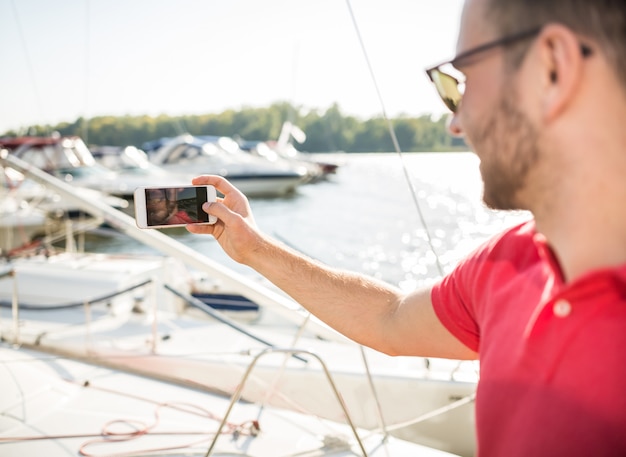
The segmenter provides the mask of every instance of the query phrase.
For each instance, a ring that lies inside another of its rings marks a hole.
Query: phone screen
[[[198,187],[172,187],[156,188],[154,187],[145,189],[146,215],[147,226],[151,227],[169,225],[177,225],[193,223],[205,223],[209,221],[209,215],[202,210],[202,204],[207,201],[207,191],[205,186]]]

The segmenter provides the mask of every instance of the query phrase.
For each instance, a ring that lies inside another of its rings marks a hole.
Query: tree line
[[[227,110],[217,114],[204,114],[173,116],[163,115],[155,116],[99,116],[88,119],[80,118],[71,123],[67,122],[52,126],[36,126],[29,128],[29,135],[48,135],[54,131],[63,136],[76,135],[82,137],[88,144],[97,145],[126,146],[131,145],[139,147],[145,142],[164,137],[170,137],[182,134],[227,136],[247,140],[273,140],[277,139],[284,121],[289,120],[306,133],[306,141],[296,145],[299,150],[310,152],[384,152],[395,151],[387,121],[381,116],[364,120],[350,115],[344,115],[336,104],[321,112],[314,110],[304,112],[282,101],[265,108],[244,108],[237,110]],[[400,116],[391,120],[400,149],[405,152],[418,152],[463,151],[468,149],[463,140],[449,135],[446,129],[446,116],[435,118],[428,114],[417,117]],[[13,136],[19,132],[9,131],[4,135]]]

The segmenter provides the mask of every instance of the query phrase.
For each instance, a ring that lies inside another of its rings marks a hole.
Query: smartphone
[[[143,187],[137,188],[134,193],[135,218],[137,226],[142,229],[153,228],[165,228],[186,226],[188,224],[213,224],[217,221],[216,217],[210,215],[203,211],[202,206],[204,202],[212,202],[216,200],[216,191],[214,186],[177,186]]]

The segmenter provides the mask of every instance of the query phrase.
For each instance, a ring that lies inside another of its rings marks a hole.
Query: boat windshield
[[[27,145],[16,151],[16,155],[25,161],[41,169],[49,171],[86,166],[91,166],[95,164],[95,160],[84,142],[78,138],[64,138],[59,142],[48,144],[35,144]]]
[[[241,152],[241,148],[237,142],[231,138],[227,137],[220,137],[217,141],[217,143],[221,149],[225,151],[230,154],[237,154]]]
[[[68,156],[72,154],[78,159],[80,164],[87,166],[91,166],[95,164],[95,160],[93,156],[90,151],[82,140],[78,138],[65,138],[62,144],[65,151]]]
[[[98,159],[99,163],[111,170],[127,170],[138,171],[154,167],[149,161],[145,152],[133,146],[128,146],[123,148],[114,148],[97,150],[94,154]]]
[[[133,146],[127,146],[120,155],[122,160],[128,167],[132,167],[147,168],[151,165],[145,152]]]
[[[201,145],[185,143],[177,146],[172,149],[165,161],[165,163],[178,163],[180,164],[193,161],[201,156],[214,157],[219,150],[214,144],[206,143]]]

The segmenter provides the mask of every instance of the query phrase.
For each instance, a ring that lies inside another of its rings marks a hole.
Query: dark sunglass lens
[[[458,88],[459,83],[457,79],[437,69],[432,71],[430,74],[440,96],[445,104],[452,112],[456,112],[456,111],[461,100],[462,95]]]

